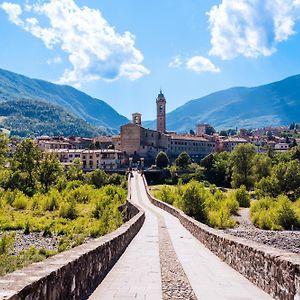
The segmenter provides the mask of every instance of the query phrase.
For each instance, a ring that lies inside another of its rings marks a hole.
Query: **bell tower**
[[[163,93],[162,94],[162,90],[161,89],[156,100],[157,112],[157,131],[164,133],[166,132],[166,100]]]

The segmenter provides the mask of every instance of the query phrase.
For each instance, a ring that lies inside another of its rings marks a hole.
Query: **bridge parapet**
[[[41,300],[76,299],[86,299],[99,284],[122,254],[131,241],[142,227],[145,217],[144,211],[139,207],[130,201],[130,184],[129,189],[126,211],[132,218],[115,231],[97,239],[93,240],[67,251],[61,253],[38,263],[35,263],[21,270],[12,273],[0,278],[0,299],[19,300],[23,299],[30,300],[37,299]]]
[[[277,249],[238,237],[223,233],[204,224],[199,222],[183,213],[182,211],[170,205],[155,198],[150,194],[145,177],[143,177],[149,199],[153,204],[166,211],[178,218],[182,225],[189,231],[202,243],[211,251],[221,259],[240,273],[253,283],[276,299],[285,300],[300,300],[300,254],[290,253],[283,250]]]

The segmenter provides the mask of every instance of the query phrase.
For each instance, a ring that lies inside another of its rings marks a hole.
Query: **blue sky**
[[[218,90],[234,86],[254,86],[282,79],[289,76],[300,73],[299,36],[300,0],[222,0],[216,1],[204,0],[119,0],[79,1],[67,0],[25,1],[9,0],[0,3],[0,67],[35,78],[72,85],[95,97],[105,100],[119,112],[128,117],[134,112],[142,112],[144,120],[153,119],[155,115],[155,99],[161,87],[167,99],[167,110],[171,111],[189,100],[197,98]]]

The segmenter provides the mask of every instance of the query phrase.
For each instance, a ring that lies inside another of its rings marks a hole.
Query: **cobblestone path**
[[[152,208],[147,208],[154,214],[156,215],[158,222],[159,248],[161,274],[162,292],[162,296],[164,300],[173,300],[182,299],[193,300],[197,300],[192,288],[186,275],[178,259],[169,235],[163,216]],[[138,197],[142,200],[142,195],[138,184],[136,188],[137,188]]]
[[[152,205],[148,199],[142,177],[135,172],[131,182],[132,200],[145,210],[145,222],[143,226],[116,264],[90,297],[91,300],[130,299],[174,300],[181,299],[218,300],[268,300],[273,299],[211,253],[182,226],[177,219],[164,211]]]

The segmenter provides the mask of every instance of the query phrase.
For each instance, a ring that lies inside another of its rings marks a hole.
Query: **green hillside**
[[[128,119],[116,112],[113,108],[103,101],[98,99],[93,98],[86,94],[70,86],[54,84],[46,81],[28,78],[28,77],[4,70],[0,68],[0,101],[9,101],[19,99],[28,99],[41,101],[61,107],[67,111],[93,125],[112,129],[117,132],[120,126],[128,122]]]
[[[61,135],[68,136],[72,135],[89,137],[112,133],[105,128],[97,128],[91,125],[60,107],[40,101],[23,98],[18,99],[11,99],[8,101],[2,101],[0,104],[0,128],[4,128],[10,131],[11,135],[15,135],[23,137],[29,136],[48,135]]]

